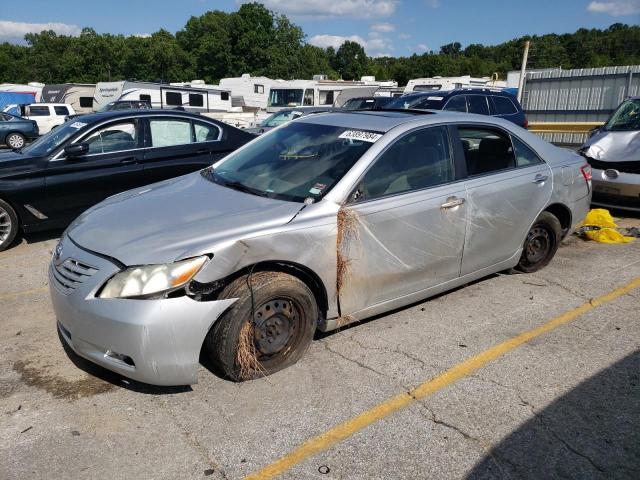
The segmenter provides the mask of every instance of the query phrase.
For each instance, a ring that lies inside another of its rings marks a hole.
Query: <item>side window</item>
[[[82,141],[89,144],[89,149],[88,154],[93,154],[110,153],[125,150],[135,149],[137,146],[136,123],[132,121],[110,124],[105,127],[100,128],[89,135]]]
[[[69,115],[69,111],[67,107],[65,106],[54,106],[54,110],[57,116],[64,116]]]
[[[449,99],[445,105],[443,109],[444,110],[462,112],[467,112],[467,107],[466,102],[465,95],[456,95]]]
[[[203,96],[202,94],[189,94],[189,105],[192,106],[201,107],[204,105]]]
[[[314,94],[313,89],[306,89],[304,94],[304,98],[303,105],[306,106],[313,106],[314,104]]]
[[[219,134],[219,128],[213,125],[200,122],[196,121],[194,122],[195,142],[203,142],[214,141],[218,140]]]
[[[515,167],[515,159],[510,139],[507,135],[497,130],[480,128],[465,128],[461,127],[458,129],[464,152],[468,175],[471,176],[479,175],[511,168]]]
[[[152,102],[151,101],[151,95],[147,94],[140,94],[139,96],[139,100],[144,101]]]
[[[177,92],[166,92],[165,94],[166,104],[170,106],[181,106],[182,104],[182,94]]]
[[[50,111],[48,106],[42,106],[30,105],[28,108],[28,115],[31,116],[48,116],[50,115]]]
[[[495,109],[495,113],[498,115],[508,115],[517,113],[517,109],[513,103],[509,98],[500,96],[494,96],[490,97],[493,102]]]
[[[80,97],[79,100],[79,104],[81,108],[92,108],[93,106],[93,98],[91,97]]]
[[[163,119],[149,119],[151,135],[151,147],[164,147],[168,146],[188,144],[192,143],[191,124],[189,120],[175,119]]]
[[[264,85],[256,84],[254,86],[254,93],[261,94],[265,93],[264,92]]]
[[[450,153],[448,135],[446,127],[431,127],[407,134],[399,139],[384,152],[380,156],[366,173],[358,189],[359,199],[366,200],[417,190],[449,182],[454,179],[453,165]]]
[[[221,92],[221,100],[224,101],[228,101],[229,99],[229,92]]]
[[[530,148],[517,138],[512,136],[513,143],[515,152],[516,164],[517,167],[522,167],[542,163],[542,161]]]
[[[489,111],[486,97],[483,95],[467,95],[468,111],[470,113],[480,114],[485,115],[489,115]]]

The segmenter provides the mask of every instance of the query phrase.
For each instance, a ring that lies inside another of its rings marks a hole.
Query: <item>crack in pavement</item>
[[[343,354],[337,351],[332,349],[327,342],[323,342],[324,348],[328,351],[348,361],[357,365],[362,368],[366,369],[378,375],[382,376],[395,382],[396,380],[392,377],[369,366],[357,360],[350,358]]]

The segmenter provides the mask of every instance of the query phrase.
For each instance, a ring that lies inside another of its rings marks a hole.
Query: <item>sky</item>
[[[332,46],[337,47],[347,39],[361,43],[370,56],[404,56],[427,51],[439,51],[440,46],[456,41],[465,46],[471,43],[494,45],[526,34],[567,33],[582,28],[605,28],[614,23],[640,24],[640,0],[539,0],[535,1],[465,0],[265,0],[260,2],[270,9],[287,15],[304,30],[309,43],[323,47]],[[180,30],[191,16],[200,15],[208,10],[234,11],[247,0],[102,0],[21,0],[19,9],[13,8],[15,2],[4,0],[0,3],[0,42],[23,43],[22,38],[27,32],[51,29],[60,34],[77,35],[83,27],[93,27],[97,32],[131,35],[147,35],[162,28],[174,32]]]

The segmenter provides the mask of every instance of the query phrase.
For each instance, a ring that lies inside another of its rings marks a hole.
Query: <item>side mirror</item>
[[[89,144],[84,142],[80,143],[74,144],[69,145],[64,148],[65,157],[70,159],[82,157],[84,155],[88,153],[89,149]]]

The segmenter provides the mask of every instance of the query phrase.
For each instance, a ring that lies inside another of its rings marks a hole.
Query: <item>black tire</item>
[[[6,146],[12,149],[24,147],[26,143],[26,139],[24,135],[19,132],[11,132],[6,136],[5,140]]]
[[[220,373],[235,381],[243,381],[269,375],[296,363],[304,354],[311,343],[316,328],[318,316],[318,308],[313,294],[306,284],[297,278],[281,272],[266,272],[262,271],[239,277],[224,288],[218,299],[239,298],[221,317],[211,329],[205,341],[209,358]],[[240,343],[243,335],[250,340],[257,362],[243,365],[238,359]],[[253,321],[250,325],[253,313]]]
[[[549,263],[556,253],[562,238],[562,228],[559,220],[552,214],[546,211],[541,213],[532,226],[526,237],[523,248],[523,252],[519,262],[515,269],[520,272],[531,273],[541,269]]]
[[[0,251],[6,250],[13,242],[18,232],[19,228],[18,218],[14,210],[8,203],[0,199]]]

